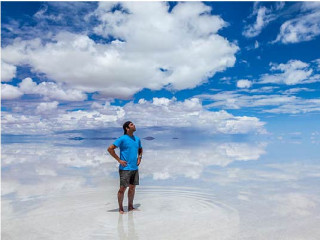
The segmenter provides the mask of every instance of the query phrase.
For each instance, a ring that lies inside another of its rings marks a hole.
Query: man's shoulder
[[[134,135],[136,139],[136,140],[140,140],[140,138],[138,136]]]
[[[121,142],[125,140],[125,135],[123,135],[119,137],[114,141],[114,143],[118,143]]]

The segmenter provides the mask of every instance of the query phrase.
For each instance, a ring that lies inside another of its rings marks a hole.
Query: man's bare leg
[[[130,183],[128,193],[128,211],[131,211],[136,209],[133,207],[133,203],[135,192],[135,185],[131,185]]]
[[[119,209],[119,213],[122,214],[124,213],[123,204],[124,194],[126,190],[126,187],[122,186],[120,186],[120,188],[118,192],[118,199]]]

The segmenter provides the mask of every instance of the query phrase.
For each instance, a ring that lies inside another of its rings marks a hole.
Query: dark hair
[[[128,133],[127,132],[126,128],[128,128],[130,123],[133,123],[130,121],[128,121],[124,123],[123,126],[124,134]]]

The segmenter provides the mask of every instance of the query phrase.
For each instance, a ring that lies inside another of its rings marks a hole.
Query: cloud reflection
[[[206,167],[213,166],[219,166],[224,167],[236,161],[258,160],[261,155],[265,154],[266,143],[244,143],[230,142],[224,143],[214,142],[212,143],[205,143],[201,146],[188,146],[175,148],[175,146],[171,144],[168,148],[156,149],[146,149],[144,156],[143,167],[141,171],[143,176],[152,175],[154,179],[166,179],[181,176],[194,179],[198,179]]]
[[[100,141],[75,141],[65,140],[60,143],[36,143],[2,144],[2,205],[3,237],[8,238],[34,238],[78,239],[85,236],[86,239],[134,239],[188,239],[209,238],[213,235],[220,239],[234,239],[236,235],[240,239],[259,239],[256,229],[269,229],[271,236],[277,236],[282,227],[289,230],[285,234],[286,239],[293,239],[297,231],[308,239],[315,239],[318,227],[314,219],[320,211],[319,192],[315,186],[319,178],[319,168],[315,159],[308,162],[294,161],[288,157],[284,159],[273,159],[268,151],[273,150],[278,155],[287,150],[277,142],[274,149],[262,141],[220,139],[215,141],[208,138],[184,138],[175,132],[172,136],[158,135],[151,141],[143,140],[144,154],[140,170],[143,183],[137,190],[135,201],[140,204],[139,211],[118,219],[118,213],[110,210],[117,209],[116,193],[118,186],[117,162],[105,150],[113,140]],[[301,221],[305,223],[296,230]],[[189,186],[195,186],[193,191]],[[181,185],[178,180],[184,181]]]
[[[101,177],[107,175],[111,175],[117,171],[117,162],[105,151],[108,146],[107,142],[104,147],[100,146],[95,148],[90,147],[65,146],[49,144],[8,144],[3,146],[2,153],[2,167],[6,170],[3,172],[4,180],[12,179],[24,182],[26,178],[30,179],[39,180],[51,177],[55,178],[72,176],[91,177]],[[155,141],[145,143],[144,157],[141,167],[141,177],[151,176],[155,179],[164,179],[173,178],[181,176],[196,179],[200,177],[205,167],[212,166],[220,166],[224,167],[236,161],[241,161],[258,160],[260,156],[264,154],[266,145],[265,143],[216,142],[211,142],[205,143],[201,146],[189,145],[179,146],[178,140],[171,140],[171,142]]]

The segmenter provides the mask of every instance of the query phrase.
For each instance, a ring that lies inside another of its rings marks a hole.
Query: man
[[[124,194],[127,187],[129,187],[128,196],[128,211],[134,210],[133,201],[135,193],[135,189],[136,185],[139,185],[139,176],[138,167],[141,163],[143,148],[142,150],[141,142],[139,138],[133,135],[136,130],[135,125],[130,121],[128,121],[123,124],[124,135],[118,138],[113,144],[109,146],[108,151],[119,163],[120,187],[118,194],[119,211],[122,215],[124,213],[123,204]],[[118,146],[120,149],[120,158],[115,152],[115,150]]]

